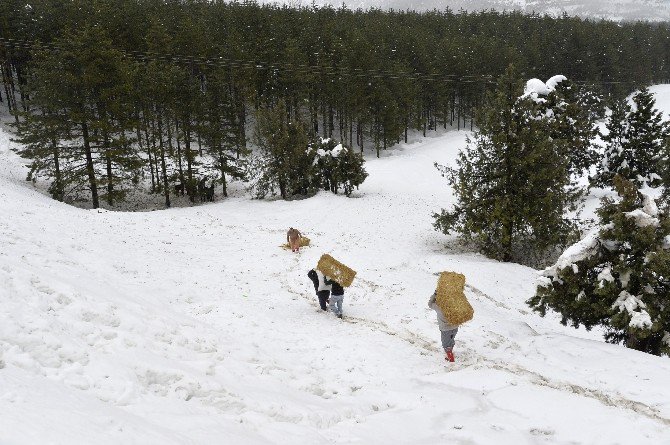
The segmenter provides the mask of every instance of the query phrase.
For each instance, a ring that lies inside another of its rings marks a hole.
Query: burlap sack
[[[300,247],[305,247],[310,245],[310,239],[304,236],[302,236],[299,241],[300,241],[299,244]],[[285,249],[290,249],[290,244],[288,243],[286,243],[281,246],[281,247]]]
[[[450,325],[459,325],[473,319],[474,311],[464,294],[465,276],[461,274],[453,272],[442,272],[438,280],[436,302],[444,314]]]
[[[331,256],[324,253],[318,262],[317,269],[330,278],[344,287],[349,287],[352,283],[356,274],[356,272],[345,265],[336,260]]]

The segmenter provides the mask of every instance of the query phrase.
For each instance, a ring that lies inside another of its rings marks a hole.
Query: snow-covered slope
[[[454,11],[462,10],[473,11],[489,10],[508,11],[515,10],[527,13],[534,13],[557,15],[565,13],[570,15],[591,18],[632,21],[637,20],[660,21],[670,21],[670,0],[664,0],[347,0],[343,1],[327,0],[315,0],[315,4],[320,6],[329,5],[339,7],[344,4],[351,9],[358,9],[377,8],[403,10],[410,9],[421,11],[436,9],[442,10],[448,7]],[[312,4],[312,0],[263,0],[264,3],[282,3],[286,4],[308,6]]]
[[[524,302],[534,293],[536,271],[519,265],[499,263],[446,247],[449,240],[431,229],[431,213],[454,200],[432,162],[452,163],[467,133],[453,132],[402,147],[367,164],[370,176],[355,198],[325,194],[298,202],[256,201],[240,197],[197,207],[138,213],[81,210],[48,199],[22,180],[25,172],[13,152],[6,132],[0,135],[0,444],[191,444],[461,443],[466,444],[573,443],[670,443],[670,361],[601,342],[599,334],[562,327],[554,316],[543,319],[529,312]],[[435,315],[425,305],[441,270],[465,272],[476,319],[462,327],[457,337],[456,364],[443,363]],[[319,311],[307,273],[325,251],[359,271],[354,284],[345,294],[345,322]],[[290,225],[300,228],[314,243],[297,255],[279,248]]]

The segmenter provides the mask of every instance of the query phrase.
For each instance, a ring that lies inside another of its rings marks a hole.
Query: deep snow
[[[468,132],[453,132],[404,146],[366,164],[370,177],[352,199],[325,193],[304,201],[257,201],[240,195],[214,204],[151,212],[127,213],[79,209],[54,201],[32,189],[4,131],[0,136],[0,444],[261,443],[294,444],[348,443],[561,444],[670,443],[670,361],[601,342],[601,334],[560,326],[557,316],[538,317],[524,303],[534,293],[538,271],[455,250],[453,240],[432,230],[431,213],[454,202],[451,191],[432,163],[452,163]],[[456,364],[444,364],[434,312],[425,306],[441,270],[454,270],[467,275],[467,295],[475,309],[475,319],[460,329],[455,350]],[[327,252],[359,272],[353,286],[344,293],[345,322],[320,311],[306,272]],[[298,227],[313,243],[296,255],[279,247],[289,226]],[[664,108],[670,111],[670,86],[654,88]]]

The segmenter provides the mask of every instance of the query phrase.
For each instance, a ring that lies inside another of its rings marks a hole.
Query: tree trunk
[[[144,132],[146,143],[146,147],[148,155],[150,171],[151,173],[151,189],[152,193],[156,191],[156,179],[154,173],[154,169],[153,164],[154,164],[152,156],[151,144],[150,144],[148,128],[146,124],[146,117],[144,117]],[[139,125],[137,130],[138,134],[138,140],[142,141],[141,140],[140,130]],[[141,148],[141,142],[140,145]]]
[[[64,188],[61,171],[60,170],[60,163],[58,146],[56,140],[52,139],[51,141],[55,172],[55,186],[54,193],[53,197],[59,201],[63,202],[64,198]]]
[[[280,195],[285,201],[286,197],[286,186],[284,181],[280,179],[279,184],[280,191]]]
[[[323,121],[322,125],[323,129],[323,137],[326,138],[328,137],[327,122],[327,115],[325,107],[325,102],[322,106],[322,117]]]
[[[19,94],[24,112],[28,112],[28,96],[25,90],[26,80],[18,66],[17,65],[16,71]]]
[[[106,130],[103,130],[103,147],[105,151],[106,168],[107,178],[107,201],[110,206],[114,205],[113,204],[113,179],[111,154],[110,149],[109,142],[109,138]]]
[[[17,111],[15,99],[12,94],[12,87],[13,83],[11,77],[11,66],[9,61],[7,61],[0,67],[2,71],[3,82],[7,99],[8,111],[13,114],[15,114],[15,118],[18,123],[18,117],[16,114]]]
[[[152,116],[151,123],[151,146],[155,154],[156,152],[156,125],[155,121]],[[157,191],[161,189],[161,183],[159,169],[158,165],[158,161],[156,158],[154,161],[155,170],[156,188]],[[159,135],[161,139],[162,144],[162,133]]]
[[[380,140],[379,142],[380,134],[380,128],[379,121],[377,113],[375,116],[374,131],[374,138],[376,153],[376,157],[379,158],[380,156]]]
[[[346,140],[344,134],[344,117],[341,111],[338,114],[339,137],[339,138],[342,143],[346,143]]]
[[[221,171],[222,177],[221,176],[222,190],[223,196],[228,197],[227,192],[226,170],[225,168],[227,163],[224,157],[220,154],[219,164],[220,164]],[[223,149],[219,148],[219,152],[221,153]]]
[[[162,117],[159,112],[158,119],[158,130],[159,144],[161,159],[161,165],[163,180],[163,187],[165,198],[165,204],[168,209],[171,206],[167,173],[165,157],[165,152],[163,140],[162,125]]]
[[[405,119],[404,136],[404,142],[407,143],[408,141],[408,127],[409,123],[407,117]]]
[[[192,166],[193,162],[192,156],[193,156],[190,145],[191,143],[190,122],[187,122],[184,129],[185,135],[185,145],[187,165],[188,182],[188,186],[186,188],[187,192],[189,195],[189,199],[192,203],[195,202],[195,190],[193,176],[193,170]]]
[[[240,103],[238,109],[238,147],[237,156],[239,159],[241,151],[246,151],[246,107],[243,98],[239,99]]]
[[[89,186],[91,191],[93,208],[95,209],[99,208],[99,202],[96,178],[95,173],[90,145],[89,133],[87,121],[81,122],[82,134],[86,158],[86,168],[89,182]]]
[[[182,158],[180,141],[179,132],[178,120],[175,119],[175,136],[177,147],[178,164],[180,181],[182,185],[182,190],[186,189],[185,188],[185,181],[182,162]]]
[[[136,123],[137,123],[135,130],[136,130],[137,139],[140,150],[141,151],[145,150],[144,149],[142,142],[141,122],[138,110],[135,114]],[[151,174],[151,180],[152,186],[151,191],[153,192],[155,188],[155,182],[153,174],[153,169],[151,166],[151,153],[148,149],[149,145],[148,144],[148,138],[147,141],[147,150],[149,155],[149,159]]]
[[[334,130],[334,111],[332,105],[329,105],[328,120],[328,138],[332,138],[332,137]]]
[[[460,131],[460,127],[461,121],[460,122],[461,114],[461,104],[459,99],[459,102],[457,110],[457,130]]]

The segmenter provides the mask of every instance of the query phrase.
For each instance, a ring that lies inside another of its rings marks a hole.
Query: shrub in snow
[[[582,325],[589,329],[595,326],[606,327],[606,342],[623,343],[628,347],[657,355],[670,353],[670,229],[670,218],[667,212],[660,212],[652,198],[638,191],[634,184],[617,175],[614,182],[619,199],[605,199],[599,211],[601,226],[564,252],[555,265],[545,270],[535,296],[528,301],[530,306],[544,316],[549,308],[561,314],[563,324]]]
[[[607,124],[608,135],[602,136],[607,145],[597,173],[592,182],[599,187],[611,186],[613,177],[618,174],[640,186],[646,183],[653,186],[660,184],[668,154],[668,139],[670,135],[670,124],[663,120],[662,113],[655,108],[655,100],[653,96],[646,88],[633,95],[633,105],[623,101],[615,103],[612,108],[612,112]]]
[[[313,162],[315,169],[312,180],[317,188],[330,191],[336,194],[341,190],[345,195],[349,196],[365,179],[368,175],[363,166],[364,162],[363,156],[337,142],[332,139],[325,139],[319,138],[311,142],[308,153],[315,158]]]
[[[571,181],[569,170],[570,159],[565,156],[564,142],[552,137],[554,121],[544,117],[547,110],[542,97],[549,89],[542,81],[528,83],[525,94],[514,70],[511,66],[500,79],[496,90],[488,96],[486,105],[478,114],[478,129],[466,147],[459,155],[457,169],[437,166],[450,181],[458,200],[454,208],[435,215],[435,228],[445,233],[458,232],[467,242],[472,242],[485,254],[504,261],[518,260],[527,262],[554,247],[569,244],[575,231],[573,222],[565,217],[566,210],[574,210],[580,194]]]
[[[308,196],[315,194],[320,189],[329,190],[336,194],[341,191],[348,196],[365,180],[367,174],[363,166],[364,160],[361,155],[330,139],[318,138],[310,141],[301,122],[286,122],[286,107],[280,102],[274,109],[259,111],[255,139],[260,149],[260,155],[254,157],[250,165],[250,176],[253,182],[251,187],[257,198],[278,194],[284,199],[297,195]]]

